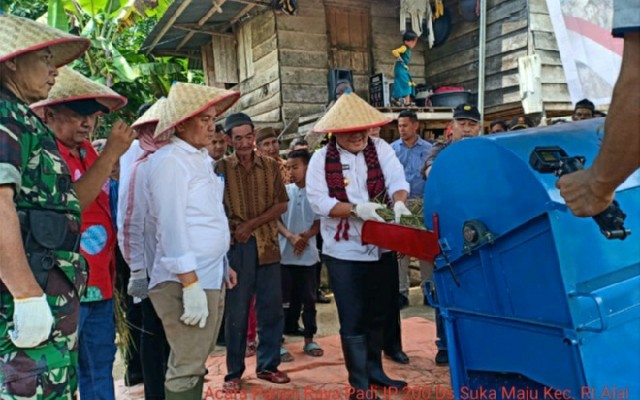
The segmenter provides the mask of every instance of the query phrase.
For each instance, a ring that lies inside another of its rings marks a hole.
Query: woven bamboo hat
[[[106,86],[99,83],[95,82],[81,74],[68,67],[63,67],[58,70],[59,74],[54,85],[50,91],[47,99],[38,102],[31,105],[32,109],[50,106],[63,103],[75,102],[85,100],[94,100],[112,112],[124,107],[127,103],[126,97],[120,95]]]
[[[164,96],[158,100],[148,108],[146,112],[135,121],[131,126],[133,128],[137,128],[146,124],[154,123],[158,123],[162,114],[164,110],[164,104],[167,100]]]
[[[362,131],[372,128],[382,126],[390,122],[392,118],[388,118],[370,105],[356,94],[347,92],[341,96],[326,114],[318,121],[313,129],[313,132],[330,132],[335,134]]]
[[[81,56],[90,45],[90,41],[86,39],[70,34],[26,18],[16,16],[3,13],[0,17],[0,63],[22,54],[43,49],[49,47],[53,56],[53,63],[56,67],[60,67],[68,63]]]
[[[235,103],[240,98],[240,92],[227,90],[198,84],[176,82],[171,88],[157,127],[155,131],[154,138],[167,135],[169,130],[188,119],[201,113],[214,105],[216,110],[216,115],[221,115]]]

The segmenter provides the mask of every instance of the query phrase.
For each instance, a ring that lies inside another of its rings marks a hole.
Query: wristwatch
[[[352,204],[351,207],[350,212],[350,216],[356,218],[358,217],[356,212],[357,206],[356,204]]]

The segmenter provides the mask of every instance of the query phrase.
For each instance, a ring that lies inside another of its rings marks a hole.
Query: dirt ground
[[[335,303],[326,304],[318,304],[318,328],[317,341],[325,351],[325,356],[318,358],[311,358],[302,352],[302,338],[286,336],[285,346],[295,358],[294,362],[281,364],[280,369],[288,373],[292,379],[292,383],[287,385],[276,385],[258,380],[253,372],[255,368],[255,358],[247,359],[247,368],[243,380],[243,392],[232,398],[221,391],[223,377],[226,369],[224,363],[224,348],[221,348],[209,358],[208,364],[209,372],[203,399],[231,398],[260,400],[265,399],[315,399],[319,400],[347,398],[344,394],[348,389],[346,372],[340,346],[338,333],[339,327]],[[378,395],[385,399],[426,399],[435,398],[438,391],[448,392],[450,385],[448,368],[436,367],[433,360],[436,351],[434,341],[435,335],[434,310],[422,304],[422,292],[416,287],[410,290],[410,306],[402,310],[404,347],[411,360],[409,365],[400,365],[384,359],[384,368],[390,376],[407,380],[410,386],[404,392],[379,391]],[[124,369],[122,361],[118,358],[114,367],[114,378],[116,382],[116,399],[139,400],[144,399],[142,385],[126,388],[122,378]]]

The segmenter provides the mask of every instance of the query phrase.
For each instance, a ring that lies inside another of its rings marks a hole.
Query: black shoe
[[[400,293],[398,299],[399,309],[403,309],[409,306],[409,301],[408,297]]]
[[[441,366],[447,365],[449,364],[448,359],[448,351],[446,350],[438,350],[437,355],[436,353],[435,361],[436,365]]]
[[[327,297],[323,292],[319,290],[317,294],[317,296],[316,303],[327,304],[331,303],[331,298]]]
[[[302,329],[303,328],[297,327],[293,329],[288,329],[284,331],[284,334],[290,336],[304,336],[304,330]]]
[[[401,351],[389,352],[385,352],[385,356],[389,358],[393,361],[400,364],[409,364],[410,360],[408,356],[404,352],[400,350]]]

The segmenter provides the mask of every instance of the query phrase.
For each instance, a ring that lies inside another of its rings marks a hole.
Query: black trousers
[[[129,350],[126,362],[127,367],[126,374],[129,379],[136,374],[142,375],[144,384],[145,400],[159,400],[164,399],[165,395],[164,383],[170,349],[166,339],[162,324],[148,298],[135,305],[131,296],[126,295],[128,282],[130,277],[130,271],[117,245],[116,247],[116,259],[117,279],[116,284],[119,290],[126,298],[126,318],[132,336],[133,346]]]
[[[317,332],[316,313],[316,303],[318,284],[316,277],[316,266],[281,265],[282,279],[283,303],[289,303],[289,308],[285,313],[285,327],[289,328],[292,327],[297,328],[301,309],[305,338],[312,338]]]
[[[385,265],[379,261],[356,261],[342,260],[325,255],[325,259],[328,269],[331,283],[337,307],[340,325],[340,335],[344,337],[365,335],[371,331],[383,331],[387,316],[388,304],[391,300],[390,293],[394,290],[389,280],[385,278]]]
[[[380,262],[383,266],[384,279],[390,283],[383,288],[391,291],[383,296],[392,300],[387,303],[387,315],[385,320],[384,335],[384,341],[383,350],[387,353],[394,353],[402,350],[401,331],[400,309],[398,301],[393,301],[396,299],[399,288],[398,263],[396,252],[385,252],[381,257]]]
[[[128,325],[131,337],[131,345],[127,350],[127,357],[125,361],[126,368],[125,373],[125,377],[129,382],[136,376],[142,376],[142,368],[140,356],[140,345],[142,329],[142,311],[139,304],[134,304],[132,297],[127,295],[127,288],[130,277],[130,270],[128,265],[124,259],[118,245],[115,248],[116,272],[116,277],[115,288],[120,294],[121,303],[120,307],[126,311],[125,318]]]
[[[170,350],[161,321],[157,315],[155,310],[149,298],[141,301],[143,329],[141,337],[141,356],[144,381],[144,386],[145,400],[157,400],[164,399],[165,395],[165,377]]]
[[[225,330],[227,374],[224,381],[240,378],[245,371],[245,356],[248,316],[251,297],[255,292],[255,304],[259,342],[257,350],[257,372],[264,371],[275,372],[280,363],[280,350],[283,326],[281,267],[279,263],[259,265],[256,239],[252,237],[246,244],[238,243],[232,246],[228,253],[230,266],[237,272],[238,280],[237,286],[230,290],[226,290]]]

